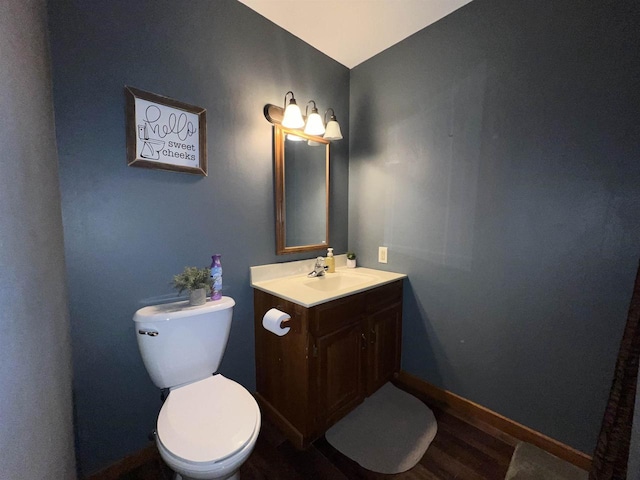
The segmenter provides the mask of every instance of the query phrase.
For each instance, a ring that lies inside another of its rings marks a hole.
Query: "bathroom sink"
[[[374,276],[352,273],[353,272],[341,271],[343,272],[328,273],[322,276],[303,281],[304,286],[316,290],[323,292],[332,292],[350,288],[354,288],[371,282],[375,280]]]
[[[314,269],[315,259],[251,267],[251,283],[252,287],[308,308],[330,301],[377,287],[406,277],[406,275],[397,273],[359,267],[355,268],[346,268],[346,255],[337,255],[336,260],[336,273],[327,273],[323,276],[312,278],[307,277],[307,273]]]

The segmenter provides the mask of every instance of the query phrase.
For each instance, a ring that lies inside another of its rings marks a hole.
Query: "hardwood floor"
[[[273,425],[263,419],[262,428],[253,453],[241,468],[241,480],[376,480],[383,479],[406,480],[503,480],[517,441],[504,433],[477,422],[470,423],[425,401],[434,412],[438,423],[438,433],[420,462],[409,471],[394,475],[379,474],[366,470],[333,448],[323,437],[316,441],[306,451],[300,451],[291,445]],[[158,457],[123,476],[118,480],[171,480],[171,473]]]

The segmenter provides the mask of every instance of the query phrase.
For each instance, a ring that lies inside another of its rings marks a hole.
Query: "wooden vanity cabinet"
[[[264,414],[285,433],[291,442],[299,448],[305,448],[391,378],[400,369],[402,302],[402,279],[392,283],[309,308],[304,307],[259,290],[254,291],[257,397]],[[291,315],[289,334],[280,337],[262,328],[262,317],[271,308],[277,308]]]
[[[317,421],[316,426],[323,431],[350,411],[364,400],[364,386],[363,379],[366,374],[364,352],[366,345],[365,334],[363,330],[363,298],[358,294],[317,306],[311,310],[310,340],[312,344],[313,353],[311,361],[312,369],[312,376],[316,376],[317,389],[315,407]]]
[[[385,384],[400,368],[401,340],[402,312],[402,280],[379,288],[380,292],[368,292],[365,302],[367,337],[369,344],[367,349],[366,380],[366,396],[369,396]]]

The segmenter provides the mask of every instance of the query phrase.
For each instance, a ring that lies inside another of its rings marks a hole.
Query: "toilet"
[[[159,452],[165,462],[176,474],[175,480],[210,480],[239,479],[239,468],[252,452],[260,430],[261,416],[256,400],[244,387],[216,372],[224,353],[230,331],[234,300],[223,296],[221,300],[209,301],[200,306],[190,306],[187,301],[145,307],[137,311],[134,316],[138,345],[145,366],[154,384],[161,389],[169,388],[169,393],[159,413],[156,428],[156,441]]]

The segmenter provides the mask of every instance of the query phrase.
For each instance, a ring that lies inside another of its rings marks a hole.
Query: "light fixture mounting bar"
[[[264,115],[267,120],[271,123],[281,125],[284,117],[284,110],[282,107],[271,104],[266,104],[264,107]]]

